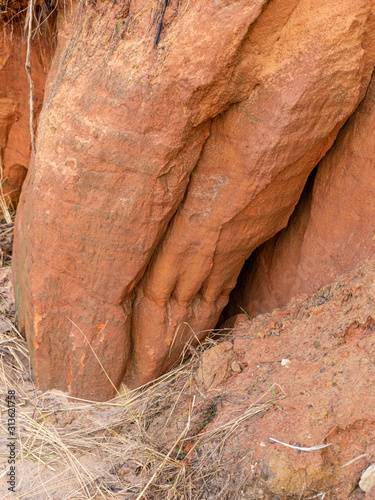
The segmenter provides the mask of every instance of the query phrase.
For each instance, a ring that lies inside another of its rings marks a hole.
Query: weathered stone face
[[[3,193],[13,199],[18,199],[29,166],[30,154],[29,106],[29,84],[25,70],[26,48],[26,43],[23,30],[17,23],[14,27],[9,20],[0,18],[1,35],[0,40],[0,160],[3,171],[2,175]],[[32,44],[32,54],[31,61],[34,86],[34,109],[35,119],[39,114],[42,106],[47,70],[52,54],[52,46],[41,39],[33,39]],[[18,7],[12,5],[12,12]]]
[[[184,12],[171,2],[159,44],[154,48],[157,27],[155,5],[139,6],[137,2],[93,7],[77,4],[70,18],[61,18],[57,51],[48,78],[46,98],[38,127],[37,151],[17,217],[14,270],[19,293],[19,318],[25,325],[38,384],[42,388],[57,387],[89,399],[108,399],[124,377],[129,386],[144,384],[172,366],[190,342],[197,343],[217,322],[244,263],[252,251],[286,226],[312,169],[332,146],[338,131],[363,98],[373,70],[375,58],[373,0],[295,0],[194,1]]]
[[[355,268],[356,264],[372,257],[375,251],[375,178],[374,174],[375,140],[371,131],[375,129],[375,82],[373,78],[362,103],[340,132],[334,145],[318,166],[314,182],[308,187],[289,223],[288,227],[258,249],[241,277],[241,288],[234,293],[232,307],[237,302],[252,315],[268,312],[275,308],[284,307],[292,297],[314,290],[337,277],[341,274]],[[230,307],[231,313],[239,312]]]

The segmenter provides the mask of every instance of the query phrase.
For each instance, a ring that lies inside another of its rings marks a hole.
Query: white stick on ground
[[[303,447],[291,445],[284,443],[273,438],[269,437],[269,440],[275,442],[276,442],[284,446],[294,449],[302,451],[310,452],[320,450],[332,445],[332,443],[330,443],[322,445],[318,445],[311,447]]]

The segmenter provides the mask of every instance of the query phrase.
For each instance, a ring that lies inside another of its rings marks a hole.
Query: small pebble
[[[281,366],[288,367],[289,367],[289,366],[291,362],[289,359],[285,358],[283,360],[282,358],[281,365]]]
[[[242,371],[240,366],[238,362],[237,361],[233,361],[231,364],[231,367],[232,371],[239,373],[243,372]]]
[[[362,475],[359,483],[359,487],[365,492],[369,492],[372,488],[375,488],[375,464],[370,465]]]

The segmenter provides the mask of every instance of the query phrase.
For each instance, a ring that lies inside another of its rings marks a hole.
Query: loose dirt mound
[[[314,493],[332,499],[348,499],[355,489],[361,473],[375,458],[375,326],[374,315],[375,293],[373,260],[349,275],[344,276],[334,284],[323,288],[313,295],[292,303],[289,307],[259,316],[251,322],[243,314],[236,321],[244,320],[227,340],[202,355],[198,378],[209,394],[222,394],[243,395],[243,405],[257,401],[271,384],[273,395],[286,396],[259,420],[243,424],[223,447],[224,458],[238,457],[235,477],[243,476],[247,479],[243,498],[262,498],[259,486],[266,498],[269,492],[281,499],[293,494],[297,498],[309,498]],[[217,416],[208,429],[223,425],[236,411],[232,399],[224,398]],[[275,440],[291,445],[307,448],[324,444],[330,445],[320,450],[307,452],[276,443]],[[238,406],[239,414],[246,407]],[[354,498],[363,498],[359,492]]]

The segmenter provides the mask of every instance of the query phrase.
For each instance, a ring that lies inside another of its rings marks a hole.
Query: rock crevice
[[[373,174],[374,142],[367,132],[374,127],[374,76],[372,76],[365,97],[340,132],[334,145],[317,166],[314,184],[308,187],[288,225],[282,232],[259,248],[250,259],[243,271],[238,289],[233,293],[233,302],[226,313],[226,317],[235,311],[235,303],[239,304],[251,315],[268,312],[277,307],[283,307],[295,296],[312,291],[342,273],[353,269],[356,263],[371,258],[375,250],[374,223]]]

